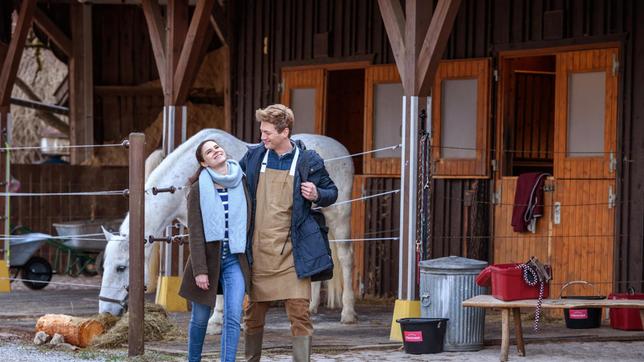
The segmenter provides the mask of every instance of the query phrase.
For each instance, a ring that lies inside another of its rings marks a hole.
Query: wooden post
[[[14,32],[8,47],[0,49],[0,59],[2,66],[0,70],[0,147],[5,147],[11,138],[11,128],[10,97],[17,73],[27,35],[32,23],[34,11],[36,7],[36,0],[25,0],[21,2],[18,12],[18,17]],[[0,206],[1,209],[0,216],[5,218],[4,222],[0,222],[0,233],[5,234],[9,233],[9,220],[7,219],[9,212],[9,199],[7,196]],[[4,174],[6,167],[6,152],[0,153],[0,172]],[[4,256],[8,266],[9,260],[9,253],[4,251]],[[9,246],[9,242],[5,241],[3,250],[8,250]],[[9,182],[5,184],[4,190],[8,191]]]
[[[72,39],[72,56],[69,63],[70,85],[70,145],[94,144],[93,129],[94,124],[93,113],[93,74],[92,67],[93,63],[92,48],[92,5],[88,3],[72,3],[70,8]],[[71,164],[79,164],[92,156],[92,150],[87,148],[82,149],[71,149]]]
[[[445,48],[457,12],[460,4],[460,0],[439,0],[436,9],[432,11],[431,2],[420,0],[409,0],[405,2],[406,10],[404,14],[399,0],[379,0],[380,9],[402,82],[404,93],[402,100],[402,146],[401,169],[400,222],[399,257],[399,280],[398,299],[394,308],[390,340],[402,340],[399,327],[395,323],[395,318],[410,317],[419,309],[416,293],[417,286],[415,278],[416,262],[415,254],[417,234],[416,230],[417,210],[417,183],[418,161],[417,153],[420,110],[431,104],[428,98],[431,88],[426,84],[431,84],[439,61]]]
[[[7,134],[5,131],[9,125],[8,119],[10,116],[10,107],[0,105],[0,147],[4,147],[7,141]],[[9,260],[10,256],[9,252],[10,242],[8,239],[4,241],[2,249],[2,258],[5,262],[4,267],[8,267],[10,265]],[[4,202],[0,202],[0,216],[4,217],[8,215],[8,210],[6,206],[8,198],[6,196]],[[6,152],[0,152],[0,170],[4,170],[6,166]],[[0,232],[7,235],[10,231],[5,222],[0,222]],[[9,185],[7,182],[2,190],[5,192],[9,192]],[[0,287],[0,291],[5,291],[4,288]],[[2,273],[1,269],[0,273]]]
[[[130,214],[129,237],[129,256],[130,260],[129,277],[129,321],[128,344],[128,356],[143,355],[144,351],[144,282],[144,217],[145,213],[144,206],[144,189],[145,135],[141,133],[130,133],[129,138],[129,210]]]

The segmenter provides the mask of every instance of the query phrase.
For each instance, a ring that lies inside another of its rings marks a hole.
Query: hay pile
[[[166,311],[159,305],[146,303],[144,309],[144,337],[145,341],[174,340],[180,338],[185,338],[186,334],[175,326],[168,318]],[[98,317],[105,326],[108,332],[95,338],[92,342],[92,347],[103,348],[117,347],[127,342],[128,338],[129,312],[120,319],[112,316],[103,314]]]
[[[223,48],[207,53],[201,66],[191,89],[196,92],[213,89],[216,94],[224,94],[224,55]],[[225,116],[223,107],[207,104],[195,104],[191,102],[186,102],[188,116],[187,133],[188,138],[205,128],[225,128]],[[109,147],[95,149],[92,157],[81,164],[88,166],[101,166],[105,165],[116,166],[128,166],[128,153],[125,149]],[[144,131],[146,139],[145,153],[146,157],[162,145],[163,110],[159,109],[159,113],[155,119]],[[155,80],[143,84],[140,86],[160,87],[160,80]],[[123,140],[113,140],[105,143],[119,143]]]
[[[23,52],[17,74],[44,103],[56,103],[54,93],[59,85],[63,82],[68,72],[67,65],[58,60],[51,51],[43,47],[31,31],[27,40],[27,46]],[[39,146],[41,134],[48,127],[42,119],[39,112],[33,109],[11,105],[10,110],[13,118],[12,135],[12,144],[18,146]],[[43,155],[37,150],[11,152],[11,162],[24,164],[37,163],[43,160]],[[11,96],[20,99],[29,99],[18,87],[14,85]],[[65,123],[69,122],[68,117],[60,115],[55,115]]]

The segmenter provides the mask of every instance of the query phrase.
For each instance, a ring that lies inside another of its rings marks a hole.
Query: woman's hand
[[[197,285],[200,289],[204,290],[208,290],[209,288],[209,284],[208,275],[206,274],[200,274],[195,277],[196,286]]]

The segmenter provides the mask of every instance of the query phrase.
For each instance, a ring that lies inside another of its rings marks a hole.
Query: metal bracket
[[[614,173],[616,171],[617,163],[614,152],[610,152],[609,171],[610,173]]]
[[[608,208],[614,208],[616,205],[616,194],[613,190],[613,186],[609,186],[608,191]]]
[[[553,222],[556,226],[557,225],[561,224],[561,202],[555,202],[553,205],[554,208],[553,213]]]
[[[502,191],[500,187],[499,186],[498,190],[492,193],[492,203],[495,204],[500,204],[501,202]]]
[[[492,171],[495,172],[497,171],[498,163],[497,165],[497,161],[498,160],[495,159],[491,160],[491,163]]]
[[[619,71],[619,61],[617,60],[617,56],[615,53],[612,58],[612,75],[616,77]]]

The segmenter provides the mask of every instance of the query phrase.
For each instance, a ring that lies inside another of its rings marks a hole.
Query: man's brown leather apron
[[[253,255],[252,278],[250,300],[256,302],[303,298],[310,299],[311,291],[310,278],[298,279],[295,271],[290,234],[292,208],[293,204],[293,191],[295,167],[300,151],[296,148],[291,170],[277,170],[266,168],[268,149],[264,158],[258,182],[256,206],[256,215],[252,249]]]

